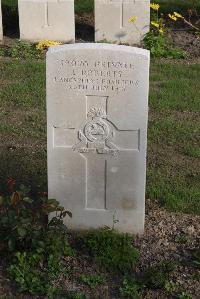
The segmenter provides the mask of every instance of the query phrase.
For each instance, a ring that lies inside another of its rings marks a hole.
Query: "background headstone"
[[[47,112],[48,134],[48,178],[49,198],[57,198],[66,209],[71,211],[73,215],[72,219],[67,219],[67,226],[73,229],[84,229],[101,227],[106,225],[110,227],[116,222],[115,226],[119,231],[135,233],[142,233],[144,225],[145,186],[147,131],[148,99],[149,71],[149,51],[137,48],[123,46],[100,44],[78,44],[53,47],[47,52]]]
[[[105,40],[113,42],[120,43],[139,44],[144,36],[149,30],[150,22],[150,0],[95,0],[95,40],[100,41]],[[133,24],[128,22],[129,18],[133,16],[137,16],[137,21]]]
[[[19,12],[20,40],[39,41],[45,39],[60,41],[70,42],[74,42],[75,38],[75,31],[74,8],[74,0],[18,0]]]
[[[3,37],[3,31],[2,18],[2,11],[1,4],[1,0],[0,1],[0,41],[2,41]]]

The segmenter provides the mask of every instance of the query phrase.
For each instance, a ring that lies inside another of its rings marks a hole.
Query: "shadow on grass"
[[[43,192],[47,192],[47,168],[46,151],[43,149],[28,148],[0,147],[0,182],[1,182],[10,177],[14,178],[18,187],[21,183],[27,186],[30,186],[33,193]]]

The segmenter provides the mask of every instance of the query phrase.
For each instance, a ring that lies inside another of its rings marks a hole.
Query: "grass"
[[[160,62],[152,64],[151,81],[152,82],[151,89],[151,106],[154,110],[166,112],[172,109],[183,112],[186,111],[194,112],[200,109],[199,100],[199,96],[198,89],[199,83],[198,79],[200,68],[198,64],[188,65],[179,64],[167,63],[161,63]]]
[[[75,11],[76,13],[85,12],[92,12],[94,9],[94,0],[75,0]]]
[[[97,230],[91,231],[80,235],[77,241],[78,246],[81,250],[87,254],[101,267],[109,271],[116,272],[120,271],[122,273],[130,272],[132,268],[136,265],[139,257],[139,253],[137,249],[133,246],[132,242],[132,238],[128,235],[123,234],[123,235],[114,230],[104,228]]]
[[[199,145],[199,112],[200,108],[199,101],[200,96],[199,81],[200,65],[196,64],[188,65],[181,62],[176,64],[168,62],[152,61],[150,85],[150,104],[148,142],[147,197],[158,200],[165,206],[174,211],[189,212],[200,214],[199,200],[200,194],[198,185],[199,177],[199,158],[200,154]],[[1,143],[0,150],[1,157],[0,164],[0,177],[4,178],[10,176],[16,178],[18,182],[31,185],[35,190],[47,191],[46,168],[46,125],[45,102],[45,65],[43,61],[22,61],[14,59],[0,60],[0,83],[2,87],[0,93],[1,100],[0,105],[0,115],[1,119],[0,136]]]
[[[18,3],[18,0],[3,0],[1,1],[3,6],[16,7],[17,7]]]
[[[150,97],[150,116],[149,123],[148,146],[147,196],[152,199],[157,199],[166,206],[172,210],[176,211],[200,213],[199,200],[200,194],[198,186],[199,172],[198,158],[200,157],[199,142],[199,115],[200,107],[199,100],[200,94],[198,86],[198,75],[200,71],[200,65],[189,65],[166,63],[167,62],[157,63],[152,64],[151,72]]]
[[[42,170],[46,168],[46,126],[45,103],[45,77],[44,73],[45,67],[44,62],[25,61],[13,60],[9,60],[0,62],[0,81],[1,87],[0,96],[1,100],[0,109],[1,124],[0,129],[0,146],[1,166],[0,177],[6,177],[11,176],[16,177],[19,183],[23,182],[28,185],[33,185],[33,189],[40,189],[40,185],[42,191],[47,189],[46,173]]]
[[[1,93],[1,103],[8,103],[17,107],[28,107],[41,109],[45,107],[45,92],[44,85],[45,87],[44,66],[44,62],[26,61],[23,63],[19,60],[10,60],[5,62],[1,64],[1,72],[0,79],[3,86]]]

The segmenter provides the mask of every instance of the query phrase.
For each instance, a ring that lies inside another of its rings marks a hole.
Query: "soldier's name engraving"
[[[117,61],[100,61],[74,60],[62,60],[59,62],[60,68],[60,75],[56,75],[53,79],[53,83],[63,84],[67,90],[75,90],[98,91],[112,91],[117,93],[121,92],[125,92],[128,88],[135,87],[139,87],[139,80],[133,80],[132,72],[136,69],[135,68],[133,63],[129,63]]]

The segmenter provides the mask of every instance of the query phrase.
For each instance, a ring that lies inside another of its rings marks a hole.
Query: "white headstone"
[[[19,17],[20,37],[21,40],[35,41],[39,41],[44,39],[60,41],[69,42],[73,42],[75,39],[75,32],[74,9],[74,0],[18,0]]]
[[[144,36],[149,30],[150,20],[150,0],[95,0],[95,40],[100,41],[105,40],[117,43],[140,44],[140,43]],[[133,16],[137,17],[136,23],[129,23],[129,18]]]
[[[77,44],[49,48],[47,55],[47,106],[48,140],[48,178],[49,198],[56,198],[67,209],[71,211],[73,215],[72,219],[67,219],[67,226],[73,229],[84,229],[101,227],[106,225],[112,228],[114,220],[116,229],[123,232],[142,233],[144,226],[146,154],[147,138],[148,95],[149,75],[149,51],[137,48],[123,46],[100,44]]]
[[[1,0],[0,1],[0,42],[3,38],[3,30],[2,19],[2,15],[1,4]]]

